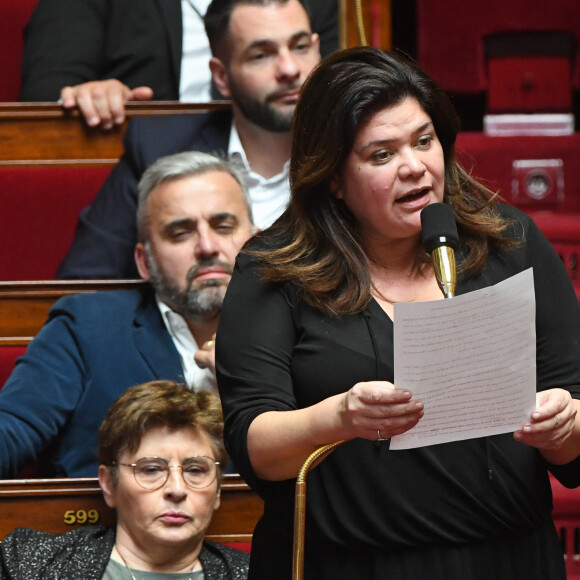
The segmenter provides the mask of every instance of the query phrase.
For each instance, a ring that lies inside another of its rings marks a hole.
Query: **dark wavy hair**
[[[461,276],[470,277],[482,271],[489,250],[513,247],[515,242],[501,236],[508,223],[499,216],[494,193],[475,181],[457,162],[455,156],[455,140],[460,127],[458,117],[448,97],[426,73],[405,58],[370,47],[356,47],[332,53],[315,68],[303,86],[293,120],[293,140],[290,167],[291,199],[287,209],[274,225],[256,237],[264,239],[265,244],[246,246],[244,251],[262,259],[262,279],[272,282],[291,282],[296,285],[305,301],[320,310],[334,314],[343,314],[364,310],[371,297],[371,282],[367,258],[361,246],[358,224],[344,203],[332,194],[331,185],[333,178],[341,173],[359,131],[373,115],[408,98],[414,98],[430,117],[443,150],[445,166],[444,201],[453,208],[465,257],[459,265]],[[417,264],[431,260],[421,247],[417,247]]]
[[[271,4],[285,4],[290,0],[212,0],[208,8],[204,17],[204,25],[211,49],[213,55],[225,60],[225,49],[229,33],[229,28],[232,14],[236,6],[241,5],[267,6]],[[310,8],[308,0],[297,0],[305,9],[310,19]]]

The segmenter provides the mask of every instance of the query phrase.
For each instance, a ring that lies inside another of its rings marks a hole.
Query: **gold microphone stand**
[[[333,443],[327,444],[319,448],[308,457],[302,466],[297,478],[295,492],[294,531],[292,580],[303,580],[304,556],[305,524],[306,494],[306,477],[313,463],[327,455],[337,447],[346,441],[342,440]]]
[[[303,580],[305,524],[306,494],[306,478],[309,470],[316,461],[323,458],[346,441],[342,440],[322,446],[313,452],[306,460],[302,466],[297,478],[295,490],[294,528],[293,545],[293,557],[292,580]],[[354,0],[355,8],[355,18],[360,44],[364,46],[368,44],[364,24],[362,0]],[[340,0],[339,4],[340,16],[341,49],[346,47],[346,10],[347,0]]]
[[[446,245],[433,249],[432,256],[434,269],[439,286],[445,298],[448,299],[454,297],[457,281],[457,271],[455,255],[454,249]]]

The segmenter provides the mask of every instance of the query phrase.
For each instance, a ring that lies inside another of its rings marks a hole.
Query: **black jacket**
[[[180,0],[40,0],[25,30],[25,47],[23,56],[21,101],[57,101],[62,87],[95,80],[115,78],[132,88],[144,85],[153,88],[155,100],[178,100],[182,47],[182,17]],[[322,56],[338,48],[338,0],[308,0],[311,8],[313,30],[320,34]]]

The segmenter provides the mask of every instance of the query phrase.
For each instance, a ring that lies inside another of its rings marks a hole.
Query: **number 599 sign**
[[[64,514],[64,523],[68,525],[80,524],[81,525],[90,524],[94,524],[98,523],[100,516],[99,511],[95,509],[87,510],[79,509],[81,510],[67,510]]]

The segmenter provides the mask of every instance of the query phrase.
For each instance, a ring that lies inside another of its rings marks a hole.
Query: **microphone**
[[[452,208],[444,203],[433,203],[424,208],[421,212],[422,236],[422,242],[427,252],[432,255],[434,269],[439,286],[445,298],[452,298],[455,294],[455,290],[457,279],[457,273],[455,255],[455,249],[459,240],[457,228]]]

